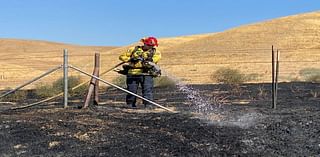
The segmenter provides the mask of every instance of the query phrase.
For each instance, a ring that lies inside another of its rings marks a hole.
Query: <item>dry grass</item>
[[[256,73],[263,76],[260,79],[261,82],[271,82],[271,44],[280,49],[280,80],[287,82],[290,77],[298,75],[300,69],[308,67],[319,67],[320,62],[295,62],[298,61],[319,61],[320,57],[320,12],[310,13],[282,18],[236,28],[182,44],[169,50],[175,52],[184,51],[180,53],[187,57],[174,61],[184,65],[179,69],[183,69],[183,73],[179,72],[177,66],[169,67],[169,71],[180,77],[188,77],[192,83],[210,83],[209,74],[222,67],[230,67],[239,69],[243,73],[247,74]],[[164,59],[163,64],[171,64],[173,60],[169,59]]]
[[[84,67],[88,62],[92,62],[95,51],[105,52],[117,47],[102,47],[84,46],[70,45],[58,43],[49,42],[41,41],[23,40],[5,39],[0,39],[0,67],[1,65],[0,74],[0,88],[4,88],[9,87],[13,88],[17,85],[21,84],[35,77],[40,75],[46,71],[62,64],[63,64],[63,49],[68,49],[70,58],[69,62],[74,65]],[[53,81],[58,78],[62,76],[61,72],[57,72],[43,79],[43,82]],[[28,87],[35,87],[33,85]],[[70,71],[71,73],[75,72]]]
[[[159,63],[165,75],[172,75],[188,83],[202,84],[203,83],[214,83],[210,78],[214,71],[222,67],[237,69],[246,75],[255,74],[259,75],[257,82],[271,82],[271,44],[280,50],[280,72],[279,81],[287,81],[300,79],[299,70],[306,68],[317,68],[320,64],[320,12],[314,12],[271,20],[255,24],[246,25],[218,33],[176,37],[170,38],[161,38],[159,43],[163,58]],[[2,88],[14,86],[33,77],[42,73],[51,67],[62,64],[62,50],[65,48],[69,49],[70,55],[70,63],[83,69],[88,72],[92,71],[94,52],[98,50],[101,54],[101,66],[103,71],[120,62],[117,57],[130,46],[138,43],[119,48],[111,47],[93,47],[70,45],[39,41],[28,41],[20,40],[2,39],[0,42],[0,53],[1,60],[0,64],[3,68],[0,69],[0,87]],[[102,77],[108,80],[116,78],[119,74],[111,72]],[[61,73],[51,76],[56,77],[61,76]],[[19,59],[7,59],[13,56]],[[296,62],[298,61],[312,61],[310,62]],[[73,75],[81,75],[74,72]]]

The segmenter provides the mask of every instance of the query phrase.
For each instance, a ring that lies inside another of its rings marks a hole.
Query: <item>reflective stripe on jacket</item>
[[[145,68],[143,65],[142,61],[132,61],[131,58],[136,59],[137,59],[140,57],[141,57],[145,60],[150,60],[150,57],[152,58],[152,62],[157,63],[161,59],[161,55],[160,51],[153,48],[153,52],[153,56],[151,56],[152,50],[144,51],[143,52],[142,46],[136,46],[130,48],[125,52],[119,56],[119,59],[124,62],[128,62],[130,67],[131,67],[128,72],[128,74],[133,75],[139,75],[143,73]]]

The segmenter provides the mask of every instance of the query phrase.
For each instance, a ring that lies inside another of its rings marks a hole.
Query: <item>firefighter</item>
[[[126,75],[126,79],[127,89],[128,90],[136,94],[138,89],[139,85],[141,85],[142,91],[142,96],[147,99],[153,101],[153,90],[154,82],[153,78],[160,75],[161,73],[159,66],[157,64],[160,59],[161,59],[161,55],[160,51],[155,48],[158,47],[158,40],[154,37],[148,37],[140,40],[144,44],[141,46],[135,46],[130,48],[125,52],[119,56],[120,60],[126,63],[123,67],[123,70],[117,72]],[[136,108],[136,97],[127,93],[126,100],[127,105],[133,108]],[[145,108],[149,109],[153,108],[152,104],[144,100],[143,103]]]

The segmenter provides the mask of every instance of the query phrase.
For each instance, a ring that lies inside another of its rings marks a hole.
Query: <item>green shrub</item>
[[[320,83],[320,75],[312,75],[308,77],[306,79],[307,82]]]
[[[176,86],[176,82],[171,78],[167,76],[161,76],[154,79],[154,85],[157,87],[174,87]]]
[[[58,90],[52,87],[52,85],[46,84],[40,84],[42,85],[37,85],[35,91],[36,96],[41,97],[39,98],[51,97],[59,93],[60,92],[62,91],[60,90]]]
[[[27,91],[25,90],[20,90],[16,91],[10,94],[5,96],[6,97],[1,98],[1,101],[10,101],[8,102],[15,101],[24,101],[27,97]],[[8,91],[10,91],[13,89],[8,89]]]
[[[68,89],[70,89],[76,86],[81,83],[81,81],[80,77],[74,76],[69,76],[68,79]],[[56,89],[60,91],[63,91],[64,85],[64,78],[62,77],[60,78],[54,82],[53,82],[52,86],[55,90]]]
[[[314,68],[303,68],[305,69],[301,69],[299,72],[299,73],[303,78],[305,81],[309,82],[320,83],[320,69]]]
[[[64,84],[64,80],[62,76],[61,78],[60,78],[52,83],[52,85],[46,84],[44,84],[36,86],[36,95],[42,98],[55,96],[56,95],[62,92],[63,92]],[[72,88],[80,84],[81,82],[81,81],[80,77],[73,76],[69,76],[71,77],[68,77],[68,86],[69,94],[73,96],[74,95],[78,94],[82,94],[86,92],[88,85],[84,85],[78,88],[73,91],[71,91]]]
[[[80,86],[80,87],[77,88],[73,90],[69,90],[69,94],[72,96],[81,95],[85,95],[88,91],[89,86],[89,82],[85,84]]]
[[[239,70],[228,68],[221,68],[217,70],[216,70],[212,76],[211,78],[215,81],[221,83],[229,84],[233,85],[240,84],[246,81],[246,77],[243,73],[242,75]]]
[[[318,75],[320,75],[320,69],[316,68],[303,68],[305,69],[301,69],[299,72],[300,75],[303,76]]]

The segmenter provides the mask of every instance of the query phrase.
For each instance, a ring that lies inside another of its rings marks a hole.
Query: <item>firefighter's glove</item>
[[[145,61],[143,65],[144,65],[144,67],[148,68],[152,68],[154,65],[154,63],[147,61]]]

